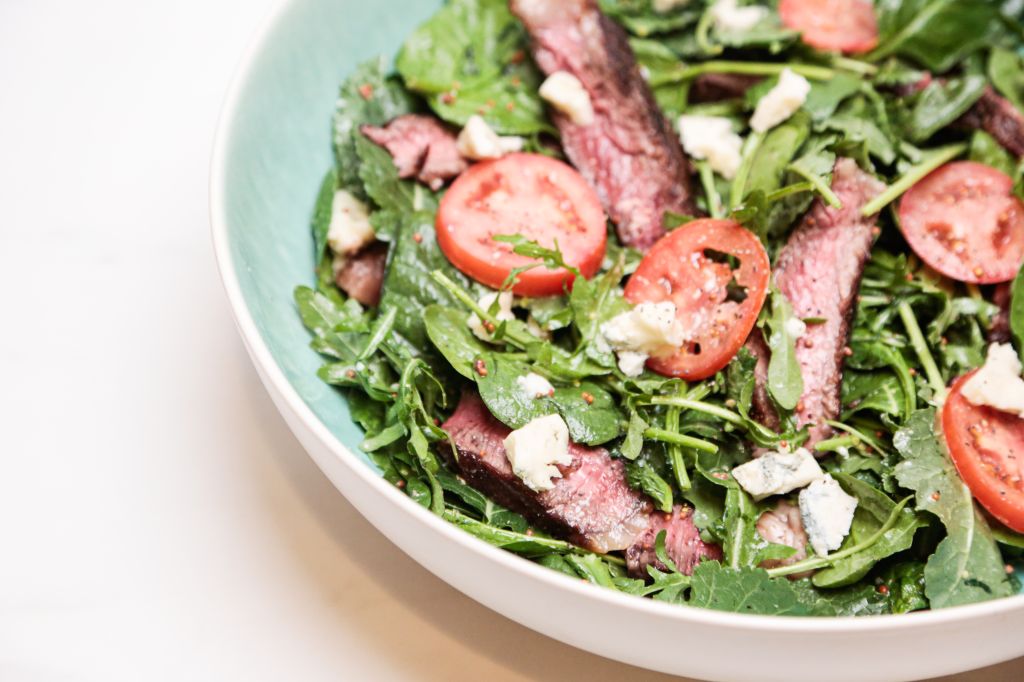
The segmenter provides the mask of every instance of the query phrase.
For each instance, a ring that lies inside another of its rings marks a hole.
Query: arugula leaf
[[[448,521],[477,537],[494,546],[527,556],[540,556],[552,553],[562,553],[568,561],[578,549],[568,542],[546,537],[538,533],[529,534],[495,527],[474,519],[452,508],[447,508],[442,515]]]
[[[842,402],[844,406],[843,419],[847,419],[855,413],[863,411],[871,411],[899,418],[903,417],[906,404],[904,389],[898,377],[891,371],[860,372],[848,368],[844,371],[842,379]]]
[[[808,138],[810,131],[810,119],[806,114],[799,112],[786,121],[768,132],[755,153],[746,187],[748,194],[758,190],[768,193],[778,189],[782,186],[786,170]]]
[[[400,115],[411,113],[417,109],[415,100],[396,78],[388,75],[386,61],[383,57],[360,64],[341,87],[333,120],[333,142],[337,174],[337,186],[351,192],[362,199],[366,197],[359,174],[360,160],[355,147],[355,140],[362,137],[359,131],[360,125],[381,125]]]
[[[528,523],[524,517],[497,504],[472,487],[463,482],[457,477],[446,470],[442,469],[437,472],[437,478],[444,490],[457,496],[471,509],[479,514],[485,522],[496,527],[513,531],[519,533],[527,533]]]
[[[600,6],[603,12],[621,24],[631,33],[642,38],[653,35],[674,32],[695,24],[700,17],[701,9],[693,7],[682,7],[666,13],[660,13],[655,11],[650,0],[600,0]]]
[[[735,401],[737,412],[744,417],[748,417],[756,384],[756,378],[755,371],[758,359],[745,347],[741,347],[737,354],[730,362],[726,369],[726,390],[727,398]]]
[[[912,510],[905,508],[900,513],[899,520],[874,543],[864,550],[839,561],[815,574],[811,580],[816,587],[839,587],[853,584],[862,578],[878,561],[910,547],[917,529],[928,524]],[[847,493],[857,498],[858,502],[850,532],[839,551],[854,546],[875,534],[889,519],[896,507],[896,503],[880,491],[852,476],[839,473],[836,478]]]
[[[779,406],[786,410],[794,410],[804,391],[804,383],[800,365],[796,357],[796,337],[792,335],[788,322],[794,317],[792,307],[787,298],[773,285],[771,293],[771,313],[767,320],[767,325],[770,330],[767,340],[768,346],[771,351],[767,377],[767,388],[772,397]]]
[[[892,612],[898,614],[927,609],[929,605],[925,593],[925,563],[917,561],[912,561],[893,565],[883,572],[879,578],[888,591]]]
[[[1011,332],[1019,353],[1024,359],[1024,269],[1023,267],[1014,280],[1012,285],[1009,321]]]
[[[801,600],[793,586],[785,579],[771,579],[763,569],[748,568],[734,569],[723,567],[718,561],[704,561],[697,565],[691,577],[692,590],[688,603],[692,606],[732,612],[764,615],[811,616],[812,610]]]
[[[656,508],[667,513],[672,511],[673,505],[673,495],[671,486],[660,476],[656,473],[650,465],[642,461],[626,461],[626,468],[627,481],[631,488],[640,490],[650,497],[655,503]]]
[[[812,81],[810,90],[802,107],[808,113],[815,124],[823,123],[834,113],[843,101],[860,91],[862,83],[861,79],[854,75],[840,72],[827,81]]]
[[[430,105],[441,118],[461,126],[474,114],[480,114],[496,132],[506,134],[529,134],[552,131],[538,93],[541,77],[535,66],[525,57],[527,46],[525,31],[509,10],[505,0],[451,0],[407,39],[396,59],[396,65],[408,88],[425,95]]]
[[[816,589],[808,578],[795,581],[791,581],[791,585],[798,598],[814,616],[825,617],[844,617],[888,614],[892,612],[890,598],[880,593],[872,584],[859,584],[837,589]]]
[[[907,426],[895,435],[893,444],[905,459],[896,466],[896,475],[900,485],[914,491],[918,509],[936,514],[945,526],[948,534],[928,560],[925,569],[925,593],[932,607],[939,608],[977,602],[1013,595],[1014,589],[1004,570],[1004,562],[984,519],[975,507],[969,490],[959,477],[935,430],[936,411],[930,408],[915,412]]]

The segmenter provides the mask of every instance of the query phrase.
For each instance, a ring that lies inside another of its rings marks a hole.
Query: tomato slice
[[[876,16],[871,0],[780,0],[778,9],[782,22],[787,27],[801,32],[803,42],[817,49],[842,52],[851,54],[868,52],[878,45],[879,35]]]
[[[650,358],[647,363],[649,369],[662,375],[698,380],[711,376],[727,365],[748,337],[766,298],[770,272],[769,258],[759,239],[734,220],[698,219],[678,228],[658,241],[645,256],[625,287],[625,297],[633,303],[670,301],[675,304],[677,317],[683,325],[688,342],[672,356]]]
[[[560,161],[536,154],[510,154],[500,159],[475,164],[455,181],[442,199],[437,217],[437,239],[442,252],[456,268],[475,280],[494,288],[500,287],[514,268],[534,264],[536,260],[515,254],[511,244],[494,241],[493,236],[517,234],[548,248],[558,246],[566,263],[579,269],[584,277],[592,277],[599,269],[605,253],[607,235],[605,215],[598,196],[576,170]],[[548,269],[542,265],[520,273],[512,292],[525,296],[559,295],[571,283],[572,274],[564,268]]]
[[[951,278],[964,282],[987,284],[1005,282],[1014,278],[1024,262],[1024,204],[1012,194],[1013,180],[1004,173],[983,164],[965,161],[946,164],[934,171],[911,188],[899,202],[899,215],[903,234],[914,252],[931,268]]]
[[[1015,415],[984,406],[973,405],[961,393],[962,386],[976,372],[972,372],[958,379],[953,385],[942,411],[942,427],[951,457],[960,475],[977,501],[997,519],[1008,527],[1018,532],[1024,532],[1024,420]]]

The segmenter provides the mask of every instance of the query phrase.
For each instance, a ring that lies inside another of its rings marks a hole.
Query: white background
[[[208,158],[218,109],[236,60],[272,0],[88,0],[0,0],[0,681],[33,680],[592,680],[668,679],[567,648],[489,612],[426,573],[376,532],[337,494],[293,439],[261,387],[233,327],[211,253],[207,217]],[[1023,660],[955,679],[983,682],[1024,678]]]

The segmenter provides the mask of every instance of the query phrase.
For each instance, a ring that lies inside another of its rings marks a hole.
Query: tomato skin
[[[972,405],[961,393],[962,386],[976,372],[971,372],[954,382],[942,412],[942,427],[950,455],[960,475],[976,500],[994,517],[1012,530],[1024,533],[1024,425],[1023,418],[985,406]]]
[[[766,298],[770,273],[769,258],[759,239],[734,220],[698,219],[678,228],[659,240],[645,256],[625,287],[625,298],[633,303],[671,301],[676,305],[677,316],[688,333],[689,343],[671,356],[649,358],[647,367],[658,374],[690,380],[700,380],[711,376],[726,366],[744,343],[755,323]],[[746,289],[746,298],[741,302],[727,300],[731,281]],[[735,271],[719,257],[708,257],[707,251],[734,256],[741,263]]]
[[[787,27],[802,32],[802,42],[817,49],[828,51],[838,51],[849,54],[857,54],[869,52],[877,46],[879,37],[876,15],[871,0],[780,0],[778,10],[783,24]]]
[[[938,272],[958,281],[980,284],[993,284],[1013,280],[1024,261],[1024,204],[1012,194],[1013,180],[1001,171],[976,162],[962,161],[947,164],[937,169],[916,184],[901,198],[898,210],[901,229],[908,243],[921,260]]]
[[[499,159],[475,164],[456,179],[441,201],[436,222],[438,244],[449,261],[458,269],[475,280],[493,288],[499,288],[514,268],[533,264],[537,261],[513,253],[511,245],[494,241],[496,235],[519,234],[548,248],[553,248],[556,241],[566,263],[577,268],[585,278],[590,278],[599,270],[605,254],[607,235],[605,215],[598,196],[577,171],[563,162],[536,154],[510,154]],[[550,270],[541,265],[520,274],[511,291],[522,296],[544,296],[561,294],[571,283],[573,275],[564,268]]]

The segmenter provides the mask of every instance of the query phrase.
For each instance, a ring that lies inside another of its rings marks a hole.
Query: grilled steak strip
[[[831,208],[818,198],[800,225],[793,232],[778,258],[775,271],[776,284],[792,305],[795,317],[803,319],[820,318],[822,323],[809,325],[805,334],[797,343],[796,355],[803,376],[804,390],[795,412],[798,427],[809,426],[809,446],[828,437],[833,430],[823,422],[838,418],[840,411],[840,388],[845,347],[848,342],[859,284],[873,241],[876,216],[864,218],[860,213],[864,205],[884,189],[884,185],[863,171],[851,159],[839,159],[834,169],[832,188],[842,203],[842,208]],[[759,392],[762,404],[755,406],[762,414],[773,406],[763,404],[768,394]]]
[[[380,299],[388,251],[387,243],[376,241],[345,260],[335,273],[335,283],[340,289],[363,305],[378,306]]]
[[[735,74],[715,73],[709,73],[701,75],[694,79],[689,91],[689,101],[696,103],[707,103],[739,98],[743,97],[750,88],[763,80],[762,77]]]
[[[625,244],[642,249],[651,245],[665,233],[661,222],[666,211],[694,215],[688,165],[679,141],[661,113],[646,82],[642,78],[624,30],[600,11],[594,0],[510,0],[511,10],[522,20],[532,38],[532,49],[536,62],[546,74],[565,70],[580,80],[590,95],[596,118],[591,125],[577,125],[557,112],[553,118],[561,133],[562,144],[569,159],[595,189]]]
[[[1010,283],[1003,283],[995,286],[992,296],[992,301],[1000,309],[992,320],[987,337],[989,343],[1009,343],[1011,339],[1010,318],[1009,320],[1012,289]]]
[[[990,134],[1003,146],[1017,157],[1024,157],[1024,115],[1014,107],[1012,103],[998,94],[990,87],[986,87],[984,94],[974,106],[960,120],[961,125],[974,129],[980,129]]]
[[[571,465],[559,468],[563,475],[551,490],[539,493],[531,490],[513,473],[502,442],[511,430],[491,415],[477,394],[468,391],[463,396],[455,412],[443,426],[454,442],[456,453],[449,452],[451,464],[471,486],[483,492],[499,503],[522,514],[539,527],[589,550],[600,553],[625,550],[630,573],[636,576],[646,576],[646,565],[659,565],[652,550],[658,530],[666,530],[666,548],[678,567],[691,569],[703,557],[719,558],[718,547],[704,544],[700,539],[688,508],[677,507],[671,515],[653,511],[649,499],[627,486],[623,463],[611,458],[606,450],[570,444]]]
[[[435,191],[441,188],[445,181],[458,175],[467,168],[467,163],[458,152],[455,134],[430,115],[408,114],[395,118],[383,127],[363,125],[360,130],[370,140],[383,147],[390,153],[401,178],[415,178]]]

